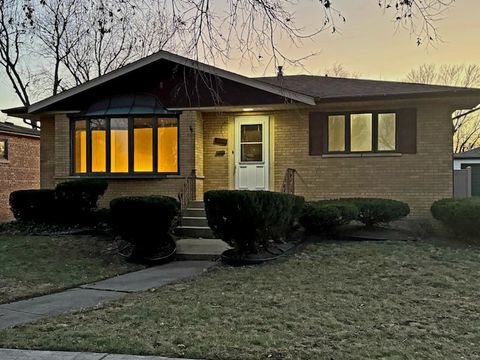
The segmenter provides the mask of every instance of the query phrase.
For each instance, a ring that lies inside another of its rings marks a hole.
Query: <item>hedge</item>
[[[31,190],[20,190],[12,192],[9,197],[9,203],[13,214],[16,220],[32,222],[45,223],[54,222],[56,215],[55,191],[52,189],[33,189]]]
[[[372,227],[375,225],[382,223],[386,223],[400,219],[407,216],[410,212],[410,208],[406,203],[394,200],[378,198],[346,198],[340,200],[343,202],[349,202],[355,205],[359,211],[357,220],[363,223],[368,227]]]
[[[314,201],[305,203],[300,220],[301,225],[309,232],[314,234],[330,232],[334,230],[337,227],[348,223],[358,218],[359,210],[352,202],[337,200],[326,200],[324,201]]]
[[[214,234],[232,246],[241,254],[255,254],[267,248],[270,241],[285,238],[300,214],[304,203],[303,197],[281,193],[262,191],[244,191],[217,190],[205,192],[204,199],[208,223]]]
[[[147,251],[159,249],[170,240],[169,234],[174,218],[179,214],[179,203],[175,198],[164,196],[144,196],[142,197],[124,197],[113,199],[110,203],[110,218],[112,227],[115,233],[119,235],[125,240],[133,244],[139,248],[143,248]]]
[[[91,220],[92,211],[97,208],[97,203],[100,197],[104,194],[108,187],[108,181],[97,179],[79,179],[60,183],[55,187],[56,205],[58,208],[59,216],[59,220],[70,223],[87,223]]]
[[[473,198],[457,199],[459,200],[449,199],[444,199],[434,202],[431,207],[431,212],[433,217],[441,222],[458,234],[466,234],[478,237],[480,236],[480,197],[471,197]]]

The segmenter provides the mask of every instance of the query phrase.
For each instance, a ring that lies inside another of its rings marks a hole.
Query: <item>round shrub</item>
[[[90,222],[92,219],[92,211],[97,208],[97,203],[100,197],[104,194],[108,187],[108,182],[100,179],[79,179],[60,183],[55,187],[56,203],[59,210],[60,218],[63,222],[82,224]]]
[[[359,212],[357,220],[363,223],[368,227],[372,227],[375,225],[382,223],[386,223],[400,219],[407,216],[410,212],[408,204],[399,201],[379,198],[354,198],[350,199],[341,199],[341,201],[349,201],[357,207]]]
[[[143,197],[124,197],[113,199],[110,203],[110,219],[113,230],[125,240],[133,244],[139,249],[143,249],[147,252],[161,248],[171,240],[168,234],[172,226],[172,222],[179,212],[179,203],[175,198],[164,196],[145,196]]]
[[[480,197],[471,197],[473,198],[457,199],[459,200],[449,199],[444,199],[434,202],[431,207],[432,216],[444,224],[453,231],[458,234],[465,234],[472,235],[477,237],[480,236]]]
[[[303,197],[288,194],[264,191],[240,191],[221,190],[217,191],[209,191],[204,194],[205,206],[209,225],[215,234],[237,250],[241,254],[255,254],[267,248],[270,241],[285,238],[291,229],[295,221],[299,217],[304,201]]]
[[[314,201],[305,203],[301,216],[299,220],[303,227],[308,231],[312,233],[323,233],[330,232],[337,227],[348,223],[356,219],[359,213],[357,208],[353,203],[327,200],[325,201]]]
[[[52,189],[33,189],[31,190],[20,190],[12,192],[9,197],[9,203],[13,214],[16,220],[37,222],[44,223],[54,221],[56,213],[55,202],[55,191]]]

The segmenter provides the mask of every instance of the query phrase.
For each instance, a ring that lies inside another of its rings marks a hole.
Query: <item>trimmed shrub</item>
[[[323,233],[330,232],[337,227],[348,223],[358,218],[359,210],[353,203],[333,200],[326,200],[324,201],[317,201],[307,202],[303,208],[302,214],[299,220],[303,227],[308,231],[312,233]]]
[[[147,251],[158,249],[166,245],[170,238],[168,234],[172,226],[172,222],[179,212],[179,203],[175,198],[164,196],[146,196],[142,197],[124,197],[113,199],[110,203],[110,214],[111,224],[115,233],[119,235],[125,240],[131,243],[140,249]]]
[[[480,236],[480,197],[471,197],[473,198],[468,198],[456,200],[452,199],[444,199],[434,202],[431,207],[432,216],[444,224],[453,231],[458,234],[466,234],[476,236]]]
[[[52,189],[34,189],[30,190],[20,190],[12,192],[9,197],[9,201],[12,212],[16,220],[37,222],[42,223],[47,223],[53,221],[55,218],[56,213],[55,202],[55,191]]]
[[[357,220],[363,223],[368,227],[371,227],[378,224],[391,222],[407,216],[411,212],[408,204],[399,201],[379,198],[352,198],[350,199],[339,199],[343,202],[350,202],[357,206],[359,212]]]
[[[221,190],[217,191],[209,191],[204,194],[205,206],[209,225],[215,234],[237,250],[241,254],[253,254],[267,248],[270,240],[277,240],[287,236],[295,221],[299,216],[304,203],[303,197],[281,193],[262,191],[240,191]]]
[[[92,211],[97,208],[97,203],[100,197],[104,194],[108,187],[108,182],[100,179],[79,179],[77,180],[69,181],[58,184],[55,189],[56,201],[58,208],[61,221],[80,224],[87,223],[92,220]]]

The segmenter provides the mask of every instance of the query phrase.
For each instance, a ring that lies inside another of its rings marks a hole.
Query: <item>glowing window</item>
[[[111,133],[110,147],[111,149],[111,173],[127,173],[129,170],[129,159],[128,122],[128,118],[112,118],[110,123]]]
[[[104,119],[90,119],[91,139],[91,149],[92,153],[91,158],[91,164],[92,172],[106,172],[106,139],[107,135],[106,120]]]
[[[151,118],[135,118],[134,121],[134,168],[134,172],[153,172],[153,124]]]
[[[174,173],[178,171],[178,124],[176,118],[159,118],[157,121],[158,145],[158,172],[170,172]]]
[[[86,173],[87,166],[86,161],[86,120],[75,121],[74,134],[74,167],[75,173]]]
[[[351,117],[351,152],[367,152],[372,151],[372,114],[352,114]]]
[[[384,114],[378,114],[378,151],[394,151],[396,148],[396,113],[386,113]]]
[[[335,116],[328,116],[328,151],[333,152],[345,151],[345,115],[337,115]]]

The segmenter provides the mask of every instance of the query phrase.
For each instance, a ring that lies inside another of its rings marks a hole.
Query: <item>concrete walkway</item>
[[[118,354],[96,353],[52,351],[17,350],[15,349],[0,349],[0,360],[194,360],[192,359],[185,359],[171,358],[152,356],[142,356]]]
[[[159,266],[153,267],[82,286],[61,292],[20,301],[0,305],[0,329],[6,328],[35,321],[40,319],[59,314],[96,306],[103,303],[121,298],[130,293],[140,292],[201,274],[215,263],[208,261],[178,261]],[[0,359],[3,360],[1,353]]]

